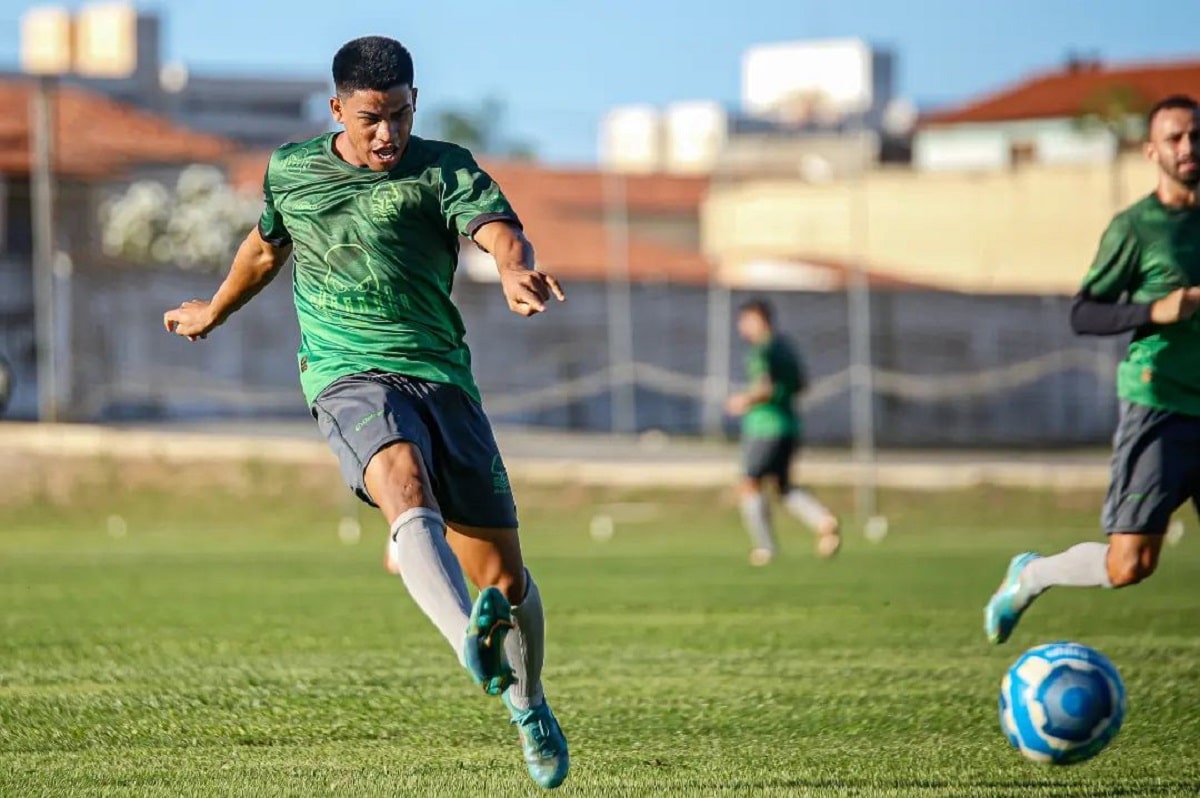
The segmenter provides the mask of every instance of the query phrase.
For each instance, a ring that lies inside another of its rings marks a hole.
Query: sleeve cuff
[[[277,234],[274,236],[269,236],[264,230],[260,219],[257,227],[260,237],[263,241],[274,247],[279,248],[292,244],[292,238],[286,231],[281,234]]]
[[[492,222],[501,221],[507,222],[515,226],[519,229],[523,229],[521,222],[514,214],[508,213],[485,213],[474,217],[471,221],[466,224],[464,232],[467,237],[473,238],[476,232],[483,226]]]

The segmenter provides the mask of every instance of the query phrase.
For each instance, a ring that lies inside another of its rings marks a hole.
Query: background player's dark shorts
[[[517,513],[507,474],[489,422],[481,406],[459,387],[390,373],[368,372],[342,377],[323,390],[310,409],[338,459],[345,481],[363,501],[375,506],[365,487],[364,471],[371,458],[384,447],[400,440],[412,443],[421,451],[442,514],[447,522],[470,526],[498,528],[517,528]]]
[[[1165,532],[1172,514],[1189,499],[1200,511],[1200,418],[1121,401],[1118,427],[1114,435],[1111,480],[1102,515],[1103,527],[1108,534],[1126,532],[1156,534]]]
[[[781,492],[786,491],[790,486],[790,469],[792,461],[799,448],[799,439],[794,436],[781,437],[753,437],[744,439],[742,445],[743,463],[743,475],[756,479],[772,477],[776,480]]]

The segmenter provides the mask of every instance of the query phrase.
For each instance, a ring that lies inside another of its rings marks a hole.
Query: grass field
[[[1060,591],[1044,596],[1007,647],[990,647],[981,632],[981,608],[1011,554],[1029,546],[1053,549],[1096,534],[1097,497],[985,491],[939,495],[883,495],[892,531],[879,545],[852,534],[838,561],[816,561],[798,525],[781,523],[786,556],[765,571],[749,568],[735,510],[723,495],[520,490],[527,557],[547,602],[550,639],[546,687],[572,744],[573,772],[560,795],[833,796],[1195,796],[1200,789],[1200,540],[1194,520],[1150,583],[1127,591]],[[364,539],[356,546],[338,540],[336,504],[274,479],[271,498],[257,503],[235,493],[90,490],[65,503],[36,498],[0,508],[0,796],[516,796],[534,794],[501,707],[472,688],[441,640],[381,565],[383,526],[364,510]],[[1131,707],[1122,734],[1099,759],[1067,770],[1026,764],[1007,744],[997,727],[996,694],[1003,670],[1026,646],[1061,638],[1079,639],[1110,654],[1126,678]],[[595,508],[615,501],[643,503],[637,523],[619,524],[611,542],[596,542],[587,532]]]

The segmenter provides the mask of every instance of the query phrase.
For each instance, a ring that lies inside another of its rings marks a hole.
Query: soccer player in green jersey
[[[766,565],[775,557],[776,549],[767,498],[763,490],[765,483],[773,482],[786,509],[807,524],[817,535],[817,551],[826,558],[836,553],[840,546],[838,519],[808,492],[791,484],[791,465],[800,447],[803,425],[795,403],[807,384],[804,366],[794,346],[774,329],[772,307],[765,300],[750,300],[739,309],[737,324],[739,334],[751,347],[746,363],[749,389],[729,397],[726,410],[732,415],[742,417],[742,478],[739,488],[741,514],[752,543],[750,562],[757,566]]]
[[[985,632],[994,644],[1007,640],[1025,610],[1037,596],[1053,586],[1124,587],[1138,583],[1154,573],[1170,517],[1189,499],[1200,509],[1200,315],[1200,210],[1196,198],[1200,179],[1200,116],[1195,100],[1176,95],[1158,102],[1149,114],[1145,154],[1158,168],[1157,189],[1114,217],[1103,234],[1094,261],[1072,306],[1071,323],[1078,334],[1111,335],[1134,332],[1118,371],[1119,418],[1114,439],[1111,480],[1101,517],[1108,543],[1084,542],[1051,557],[1029,552],[1013,557],[1002,583],[985,608]]]
[[[380,508],[390,527],[390,556],[413,599],[448,641],[475,682],[502,699],[518,729],[529,774],[543,788],[557,787],[570,769],[567,742],[541,690],[545,624],[539,589],[523,563],[515,504],[504,465],[473,378],[463,321],[450,296],[462,235],[494,257],[508,308],[525,318],[543,312],[550,298],[565,299],[556,278],[535,269],[533,250],[502,190],[462,147],[411,135],[417,100],[411,55],[399,42],[383,37],[364,37],[345,44],[334,57],[332,115],[342,129],[274,151],[264,177],[265,206],[259,222],[239,248],[230,271],[210,301],[191,301],[164,315],[168,330],[192,340],[203,339],[264,288],[293,256],[293,297],[301,331],[297,365],[306,402],[340,463],[345,480],[363,501]],[[481,590],[472,605],[462,572]]]

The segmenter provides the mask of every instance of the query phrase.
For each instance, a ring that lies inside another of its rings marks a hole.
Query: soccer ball
[[[1119,732],[1126,709],[1126,695],[1123,682],[1116,668],[1103,654],[1085,645],[1063,641],[1038,646],[1028,650],[1010,667],[1003,678],[999,701],[1000,724],[1008,740],[1022,755],[1036,762],[1064,765],[1085,761],[1100,753]]]

